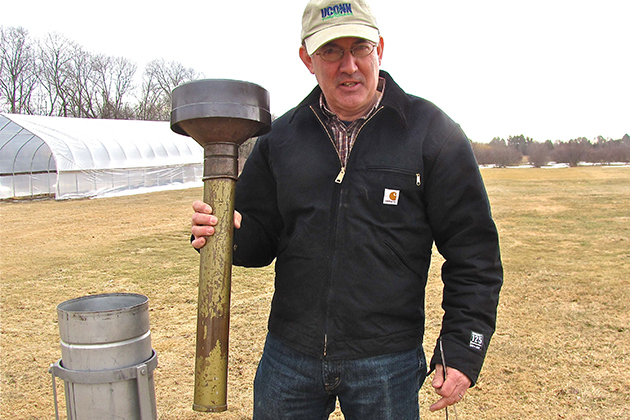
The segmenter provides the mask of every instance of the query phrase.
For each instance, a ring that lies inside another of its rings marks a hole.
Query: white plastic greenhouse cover
[[[0,199],[46,195],[53,195],[58,199],[122,195],[167,189],[200,186],[203,169],[203,148],[191,138],[173,133],[168,122],[68,118],[9,114],[0,114]]]

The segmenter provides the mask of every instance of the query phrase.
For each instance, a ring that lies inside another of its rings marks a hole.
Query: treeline
[[[482,165],[495,165],[500,167],[513,166],[528,162],[535,167],[541,167],[551,162],[568,164],[570,166],[578,166],[581,162],[597,164],[609,164],[615,162],[630,163],[630,137],[627,133],[619,140],[606,139],[599,135],[594,141],[584,138],[553,142],[549,140],[542,143],[522,135],[510,137],[507,139],[495,138],[489,143],[471,143],[478,163]]]
[[[88,52],[76,43],[54,32],[38,40],[31,39],[27,30],[21,27],[0,27],[0,112],[84,118],[166,120],[170,118],[172,90],[179,84],[200,78],[200,74],[178,63],[157,59],[148,63],[142,75],[140,86],[136,82],[137,65],[126,58],[109,56]]]
[[[31,39],[27,30],[21,27],[0,27],[0,112],[85,118],[156,120],[166,121],[170,119],[172,89],[182,83],[200,78],[201,74],[176,62],[167,62],[163,59],[157,59],[148,63],[142,74],[140,85],[136,81],[137,65],[126,58],[109,56],[88,52],[76,43],[56,33],[49,34],[42,39]],[[526,162],[538,167],[554,162],[576,166],[581,162],[601,163],[630,162],[630,138],[627,133],[622,139],[615,140],[599,137],[593,141],[583,138],[572,140],[540,143],[522,135],[506,139],[496,138],[489,143],[471,143],[478,163],[483,165],[512,166]]]

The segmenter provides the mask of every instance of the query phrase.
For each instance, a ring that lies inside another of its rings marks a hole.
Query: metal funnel
[[[204,202],[208,203],[219,220],[214,234],[200,251],[200,265],[195,376],[194,411],[218,412],[227,410],[227,374],[231,277],[233,236],[234,191],[235,183],[238,178],[238,146],[248,139],[270,132],[271,118],[268,92],[260,86],[246,82],[230,80],[206,79],[183,84],[175,88],[172,93],[171,128],[174,132],[191,137],[204,147]]]
[[[203,146],[208,143],[223,142],[241,144],[249,138],[261,135],[270,131],[271,121],[268,92],[260,86],[251,83],[231,80],[211,79],[205,79],[184,84],[175,88],[172,93],[171,129],[177,133],[190,136]]]

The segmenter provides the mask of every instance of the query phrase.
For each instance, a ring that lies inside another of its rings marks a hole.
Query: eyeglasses
[[[334,62],[339,60],[343,57],[346,50],[340,47],[336,46],[325,46],[320,51],[313,53],[318,55],[325,61],[330,62]],[[348,50],[356,58],[363,58],[369,56],[374,50],[376,44],[365,42],[363,42],[354,46]]]

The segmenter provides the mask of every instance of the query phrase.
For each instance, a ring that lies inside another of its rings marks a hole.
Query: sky
[[[630,131],[630,0],[404,0],[369,0],[385,43],[382,66],[405,91],[433,102],[460,124],[471,140],[479,143],[521,134],[538,141],[604,137],[617,140]],[[146,64],[154,58],[177,62],[202,74],[204,78],[236,79],[259,84],[270,92],[272,113],[278,116],[295,106],[312,90],[316,82],[299,58],[301,19],[306,0],[177,1],[115,0],[94,3],[74,0],[31,0],[6,2],[0,8],[0,25],[26,28],[35,40],[55,31],[93,53],[124,57],[137,64],[139,79]]]

